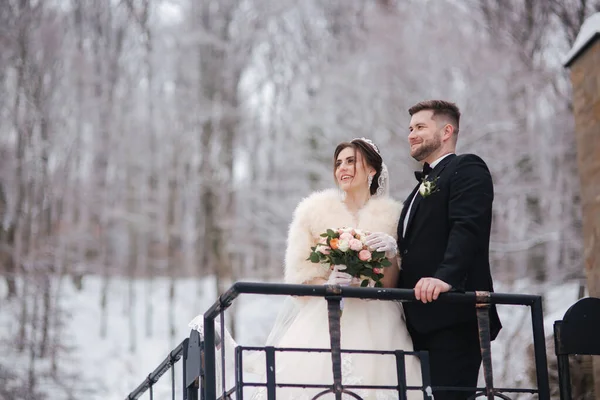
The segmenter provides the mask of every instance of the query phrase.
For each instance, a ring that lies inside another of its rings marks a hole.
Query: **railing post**
[[[326,298],[328,306],[328,316],[330,337],[331,351],[332,366],[334,382],[333,388],[336,400],[342,400],[342,373],[341,369],[342,365],[341,360],[341,312],[340,308],[341,302],[341,290],[339,286],[327,285],[327,291]]]
[[[476,292],[476,312],[478,327],[479,338],[483,370],[486,389],[486,395],[488,400],[494,400],[493,375],[492,365],[491,346],[490,321],[489,315],[490,305],[490,292],[482,291],[480,292]]]
[[[199,373],[198,384],[200,395],[200,400],[205,400],[205,395],[204,388],[206,385],[206,377],[205,373],[206,369],[205,364],[205,343],[203,339],[200,343],[200,369]]]
[[[429,353],[426,351],[419,351],[418,354],[421,363],[421,367],[422,383],[424,399],[434,399],[431,384],[430,370]]]
[[[558,365],[558,373],[560,396],[560,400],[571,400],[571,383],[569,363],[569,355],[564,352],[562,342],[562,321],[555,321],[554,326],[554,338],[556,354]]]
[[[202,372],[202,340],[198,331],[192,329],[190,336],[184,349],[183,372],[183,396],[184,400],[198,400],[199,382],[199,377]]]
[[[275,350],[273,346],[265,346],[266,366],[266,374],[267,396],[267,400],[276,400],[276,375],[275,354]]]
[[[187,387],[188,354],[189,339],[185,339],[185,344],[183,348],[182,359],[182,390],[183,400],[188,400]]]
[[[401,350],[396,350],[395,353],[397,371],[398,387],[398,400],[407,400],[407,386],[406,377],[405,356],[405,352]]]
[[[531,306],[531,310],[534,346],[534,350],[536,369],[536,374],[538,390],[538,395],[540,400],[550,400],[549,378],[548,375],[547,362],[544,327],[542,300],[541,296],[538,296],[533,302]]]
[[[235,383],[236,387],[236,400],[243,400],[243,391],[244,387],[243,374],[243,352],[241,347],[237,346],[235,349],[235,367],[236,379]]]
[[[204,395],[206,400],[216,400],[216,377],[215,370],[216,366],[215,349],[215,322],[213,318],[204,316],[204,373],[205,377],[204,388]]]
[[[221,310],[219,317],[220,317],[220,333],[216,339],[217,340],[216,347],[220,347],[221,353],[221,372],[220,374],[221,378],[222,392],[222,396],[223,400],[226,400],[227,385],[226,384],[226,356],[225,333],[225,310]]]
[[[175,382],[175,366],[173,361],[173,365],[171,369],[171,384],[172,400],[175,400],[176,387]]]

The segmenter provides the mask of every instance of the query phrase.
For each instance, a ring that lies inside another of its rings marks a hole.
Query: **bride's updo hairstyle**
[[[333,171],[334,179],[335,181],[336,162],[340,152],[349,147],[360,152],[363,158],[363,163],[365,163],[369,166],[375,169],[376,173],[373,178],[370,188],[370,194],[372,195],[379,194],[377,190],[378,190],[381,180],[379,179],[382,172],[383,161],[378,149],[374,143],[368,139],[356,138],[349,142],[343,142],[338,145],[335,150],[333,160]]]

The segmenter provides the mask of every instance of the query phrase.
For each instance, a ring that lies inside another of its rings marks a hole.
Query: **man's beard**
[[[439,149],[442,145],[440,136],[435,135],[431,142],[426,142],[422,143],[419,149],[412,156],[415,160],[420,162],[428,157],[433,153]]]

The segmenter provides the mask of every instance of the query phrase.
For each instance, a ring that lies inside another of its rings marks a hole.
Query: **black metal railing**
[[[235,391],[237,400],[243,399],[243,387],[257,387],[267,389],[267,399],[275,399],[276,388],[322,389],[313,399],[332,393],[336,394],[336,389],[342,394],[347,394],[355,398],[362,399],[351,390],[360,389],[372,389],[392,391],[397,392],[399,400],[406,400],[408,391],[418,391],[423,392],[424,398],[428,398],[431,386],[429,372],[429,359],[428,352],[420,351],[408,351],[398,350],[392,351],[340,349],[340,354],[356,354],[389,355],[395,358],[398,385],[379,385],[341,384],[341,369],[334,373],[334,382],[333,386],[329,384],[281,383],[276,382],[275,366],[275,353],[280,352],[289,352],[334,353],[331,349],[307,348],[280,348],[269,346],[263,347],[237,346],[235,350],[236,362],[236,386],[219,397],[223,399]],[[244,351],[261,351],[265,353],[266,363],[266,382],[244,382],[242,371],[242,355]],[[418,386],[408,386],[406,379],[405,356],[414,356],[419,358],[421,366],[422,384]]]
[[[137,400],[148,391],[150,400],[154,400],[154,386],[163,375],[170,371],[171,373],[171,399],[176,400],[176,391],[175,364],[181,360],[182,374],[183,400],[193,400],[198,399],[199,382],[200,378],[203,374],[202,370],[202,366],[204,354],[204,343],[198,331],[192,330],[189,338],[184,339],[144,380],[144,381],[127,396],[125,400]]]
[[[175,400],[175,373],[174,364],[181,359],[185,352],[189,339],[186,338],[173,350],[169,354],[160,364],[155,370],[151,372],[141,384],[127,396],[126,400],[136,400],[147,391],[149,391],[150,400],[154,398],[154,392],[153,388],[155,383],[166,373],[170,370],[171,372],[171,383],[172,399]],[[183,363],[185,369],[185,362],[184,364]]]
[[[183,358],[184,381],[183,400],[197,400],[200,391],[202,399],[208,400],[225,399],[235,394],[238,400],[243,399],[243,387],[263,385],[267,389],[267,399],[274,399],[276,388],[298,386],[307,388],[311,385],[287,385],[276,383],[273,365],[276,351],[322,351],[331,353],[334,382],[330,385],[319,386],[324,390],[316,398],[327,393],[335,394],[336,399],[341,399],[342,393],[361,399],[351,391],[364,386],[342,385],[341,372],[341,353],[364,352],[364,350],[341,350],[340,345],[340,302],[343,297],[390,301],[416,301],[413,290],[405,289],[362,288],[350,287],[237,282],[204,313],[204,337],[200,338],[196,331],[192,331],[190,338],[183,341],[161,364],[127,399],[136,399],[143,393],[152,388],[153,383],[173,365],[179,358]],[[471,388],[430,387],[428,356],[426,352],[380,351],[368,352],[380,354],[394,354],[397,364],[398,386],[366,387],[370,389],[397,390],[399,399],[406,399],[406,391],[419,390],[428,398],[433,390],[443,390],[476,391],[475,397],[485,396],[490,400],[496,397],[508,399],[507,393],[527,393],[536,394],[540,400],[550,400],[550,395],[541,296],[532,295],[479,292],[442,293],[437,301],[455,303],[471,303],[477,309],[479,324],[485,387]],[[217,393],[217,371],[216,348],[221,338],[225,338],[225,312],[240,294],[324,297],[328,305],[331,349],[291,349],[268,347],[251,347],[237,346],[234,354],[226,354],[226,346],[221,347],[220,361],[223,369],[220,375],[221,393]],[[530,306],[531,312],[534,354],[536,369],[537,388],[497,388],[493,386],[488,312],[491,304],[516,305]],[[266,356],[266,384],[243,382],[243,351],[264,351]],[[421,386],[408,386],[404,374],[404,357],[408,355],[417,356],[421,360],[423,377]],[[235,385],[227,389],[225,368],[227,357],[235,357]],[[215,333],[215,320],[220,317],[220,333]]]
[[[562,320],[554,321],[554,345],[557,362],[560,400],[572,400],[572,395],[569,359],[569,355],[579,355],[600,356],[600,298],[591,297],[587,297],[579,300],[568,309]],[[600,398],[600,394],[596,393],[596,398]]]

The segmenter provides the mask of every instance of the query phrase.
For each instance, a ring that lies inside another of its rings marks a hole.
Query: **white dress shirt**
[[[412,207],[417,194],[420,192],[417,190],[411,201],[403,222],[403,227],[402,236],[404,237],[405,235],[408,222],[411,210]],[[445,158],[450,155],[455,153],[449,153],[440,157],[430,164],[430,166],[432,169],[436,166]]]

